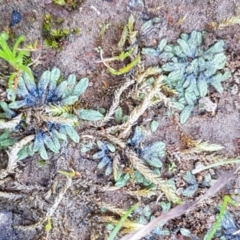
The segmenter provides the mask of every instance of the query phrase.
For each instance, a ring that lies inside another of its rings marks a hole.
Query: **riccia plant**
[[[112,163],[112,159],[110,154],[111,152],[115,152],[115,147],[111,144],[105,141],[104,142],[100,141],[97,141],[97,145],[100,150],[101,151],[99,151],[93,155],[93,159],[100,159],[100,161],[98,164],[98,168],[101,169],[105,167],[106,167],[105,174],[106,175],[108,175],[112,173],[112,168],[113,170]]]
[[[45,71],[38,82],[33,81],[27,73],[23,73],[18,82],[18,86],[16,90],[16,101],[10,103],[6,109],[8,114],[12,113],[12,109],[17,113],[22,115],[21,120],[15,129],[16,130],[21,129],[26,134],[31,134],[35,135],[33,143],[24,147],[19,153],[19,159],[22,159],[39,151],[41,158],[48,159],[46,148],[55,153],[59,153],[62,141],[67,141],[67,136],[77,143],[80,141],[79,136],[74,127],[78,122],[78,117],[74,112],[72,107],[78,100],[80,96],[87,88],[89,80],[86,77],[77,82],[76,77],[73,73],[65,80],[61,80],[60,75],[60,70],[57,68],[53,68],[52,71]]]
[[[221,39],[208,48],[204,48],[203,43],[203,33],[195,30],[188,34],[183,33],[177,41],[177,44],[168,44],[166,39],[161,40],[157,48],[143,48],[142,53],[159,57],[163,62],[162,69],[164,76],[164,81],[167,86],[175,90],[176,94],[173,100],[176,108],[181,111],[180,118],[181,123],[185,123],[192,111],[194,106],[200,98],[207,96],[209,86],[214,87],[219,92],[223,92],[222,82],[230,77],[230,72],[224,70],[226,63],[226,56],[224,52],[224,41]]]
[[[143,134],[142,130],[138,125],[135,129],[134,134],[128,139],[128,143],[132,148],[133,146],[135,151],[139,156],[140,158],[144,160],[144,162],[145,162],[152,167],[158,169],[162,167],[162,159],[165,155],[165,143],[161,142],[162,141],[157,141],[145,146],[141,147],[139,147],[139,145],[142,140],[144,135]]]

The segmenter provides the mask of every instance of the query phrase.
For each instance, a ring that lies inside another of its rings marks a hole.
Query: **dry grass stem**
[[[0,129],[14,129],[20,122],[22,118],[22,114],[19,114],[18,116],[9,121],[6,121],[0,120]]]
[[[113,158],[113,175],[115,180],[117,177],[118,171],[119,173],[120,165],[120,155],[119,154],[115,154]]]
[[[135,80],[136,80],[137,85],[139,85],[145,80],[146,80],[147,77],[155,75],[159,75],[161,73],[161,69],[158,67],[150,67],[146,69],[143,73],[139,74]]]
[[[34,135],[30,135],[22,139],[18,142],[13,145],[7,153],[8,155],[8,164],[6,169],[0,171],[0,179],[1,179],[5,178],[8,174],[13,172],[13,171],[17,166],[18,157],[18,153],[23,147],[34,139]]]
[[[157,194],[156,192],[149,189],[140,189],[142,190],[131,191],[127,191],[128,194],[132,196],[141,197],[145,197],[150,198],[152,196],[158,195]]]
[[[106,134],[104,131],[100,133],[101,136],[108,139],[108,140],[114,144],[118,145],[119,146],[123,149],[126,148],[126,143],[117,137],[112,136],[114,135]]]
[[[128,232],[138,229],[144,226],[144,225],[137,223],[134,222],[128,219],[123,223],[123,227],[129,229],[129,231]],[[106,223],[110,223],[116,225],[119,221],[119,219],[114,218],[116,217],[110,216],[103,216],[102,215],[101,220]]]
[[[219,23],[215,22],[211,22],[209,25],[210,28],[215,30],[220,29],[222,29],[226,27],[231,26],[238,24],[240,24],[240,16],[233,16],[228,18],[227,18],[223,20],[223,21]]]
[[[127,149],[125,153],[133,166],[133,168],[137,170],[148,180],[156,185],[166,196],[170,201],[177,203],[177,202],[181,202],[181,199],[177,197],[175,193],[175,189],[172,188],[171,184],[168,182],[160,178],[160,177],[153,173],[153,171],[145,165],[143,161],[138,157],[136,153],[129,149]]]
[[[72,183],[72,179],[71,177],[67,177],[67,180],[64,187],[63,188],[58,194],[54,202],[54,203],[51,208],[47,211],[46,218],[47,220],[47,218],[51,218],[51,217],[54,213],[62,200],[68,189],[71,187]]]
[[[123,86],[122,85],[119,89],[115,90],[113,102],[109,110],[105,116],[104,119],[96,123],[96,126],[99,127],[104,126],[112,117],[115,111],[119,105],[120,103],[120,98],[122,93],[130,86],[134,84],[136,82],[133,80],[128,79]]]
[[[95,203],[102,208],[104,208],[111,212],[116,214],[120,216],[121,217],[126,214],[127,211],[124,210],[120,208],[115,207],[115,206],[102,202],[98,203]]]
[[[141,105],[137,106],[131,113],[127,122],[121,125],[121,128],[124,129],[119,135],[118,137],[121,138],[126,138],[132,126],[136,123],[140,116],[144,115],[143,114],[152,103],[152,99],[155,97],[158,92],[162,81],[162,76],[158,76],[160,77],[156,78],[154,85],[152,89],[146,96],[143,101]]]
[[[140,159],[135,152],[130,149],[126,149],[126,151],[125,152],[134,169],[138,170],[146,179],[153,183],[157,185],[160,183],[160,184],[165,181],[161,179],[157,175],[153,173],[153,171],[144,164],[143,160]]]
[[[12,200],[16,200],[22,198],[22,195],[18,194],[16,194],[8,192],[4,192],[0,191],[0,198],[5,198],[12,201]]]

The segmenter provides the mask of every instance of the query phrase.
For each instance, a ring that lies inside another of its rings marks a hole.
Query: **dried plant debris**
[[[231,26],[238,24],[240,24],[240,16],[234,16],[227,18],[222,21],[218,23],[219,22],[212,22],[207,25],[212,29],[216,30],[218,29],[222,29],[226,27]]]
[[[237,173],[239,167],[238,167],[228,172],[222,174],[211,188],[202,196],[196,200],[192,202],[186,202],[173,208],[166,213],[163,213],[155,219],[154,219],[149,223],[143,227],[138,230],[124,236],[121,240],[132,240],[141,239],[154,229],[154,227],[160,223],[165,223],[170,220],[178,217],[188,212],[194,208],[197,204],[215,195],[221,189],[225,186],[227,182],[233,178],[235,173]]]
[[[180,120],[181,123],[185,123],[189,117],[195,104],[197,103],[199,99],[207,95],[209,86],[214,87],[218,92],[222,92],[223,90],[222,82],[226,80],[231,76],[230,71],[224,70],[227,59],[224,50],[224,40],[219,40],[214,44],[208,48],[207,48],[202,45],[203,37],[203,32],[193,31],[189,34],[182,33],[176,44],[168,44],[166,39],[161,40],[157,48],[142,48],[142,54],[151,55],[159,57],[163,64],[161,68],[164,75],[164,82],[169,88],[174,89],[176,95],[172,98],[175,108],[181,111]]]
[[[150,221],[155,218],[151,209],[149,205],[143,206],[145,205],[141,206],[138,206],[134,211],[130,219],[125,220],[123,224],[123,228],[124,228],[120,233],[119,235],[125,234],[138,229],[142,227]],[[152,237],[170,236],[170,232],[166,227],[162,228],[164,224],[159,224],[152,230],[153,231],[144,238],[148,239],[152,239]],[[106,226],[107,231],[111,231],[117,223],[117,219],[115,217],[111,216],[106,216],[101,217],[102,221],[107,223]],[[109,210],[116,214],[120,216],[123,216],[123,210],[119,209],[118,212],[114,211],[116,207],[111,207]],[[165,203],[166,206],[167,204],[170,208],[170,205]],[[121,210],[120,214],[119,215],[119,210]]]

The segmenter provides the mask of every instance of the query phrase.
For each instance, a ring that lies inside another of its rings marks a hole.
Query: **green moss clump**
[[[77,28],[73,29],[67,28],[63,28],[59,27],[64,21],[64,19],[58,17],[55,21],[51,14],[47,14],[43,16],[43,22],[42,33],[44,40],[44,44],[49,47],[53,49],[61,50],[62,48],[62,46],[67,39],[67,37],[71,34],[75,34],[75,35],[80,33],[80,30]]]

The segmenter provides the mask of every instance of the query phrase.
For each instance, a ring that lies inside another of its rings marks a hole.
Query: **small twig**
[[[53,205],[52,206],[47,212],[45,219],[51,218],[54,213],[59,205],[63,198],[63,197],[72,184],[72,179],[71,177],[67,177],[67,180],[64,187],[63,188],[59,193],[55,200]]]
[[[119,105],[120,101],[121,94],[130,86],[136,82],[133,80],[127,80],[124,85],[119,88],[120,89],[115,90],[113,102],[109,110],[105,116],[104,119],[96,123],[97,128],[98,127],[101,127],[105,125],[112,117],[115,111]]]
[[[108,139],[109,141],[119,146],[123,149],[126,148],[126,143],[117,137],[112,136],[114,135],[107,134],[103,131],[99,133],[101,134],[101,136]]]
[[[143,101],[141,105],[136,107],[131,113],[127,122],[122,124],[120,127],[125,130],[119,135],[120,140],[122,138],[126,138],[127,134],[128,136],[129,131],[131,128],[137,121],[142,114],[146,111],[149,106],[151,106],[151,102],[154,97],[158,93],[160,85],[162,81],[162,76],[159,76],[155,81],[154,87],[152,89],[146,96]]]
[[[16,194],[8,192],[4,192],[0,191],[0,198],[5,198],[9,200],[15,200],[23,197],[22,196],[21,194]]]
[[[237,159],[228,159],[224,161],[216,162],[212,164],[205,166],[196,167],[196,168],[192,170],[192,174],[196,174],[202,171],[208,170],[208,169],[224,165],[231,164],[235,164],[240,163],[240,159],[239,158]]]
[[[97,8],[92,5],[89,7],[94,10],[97,14],[97,15],[101,15],[101,14],[97,9]]]

